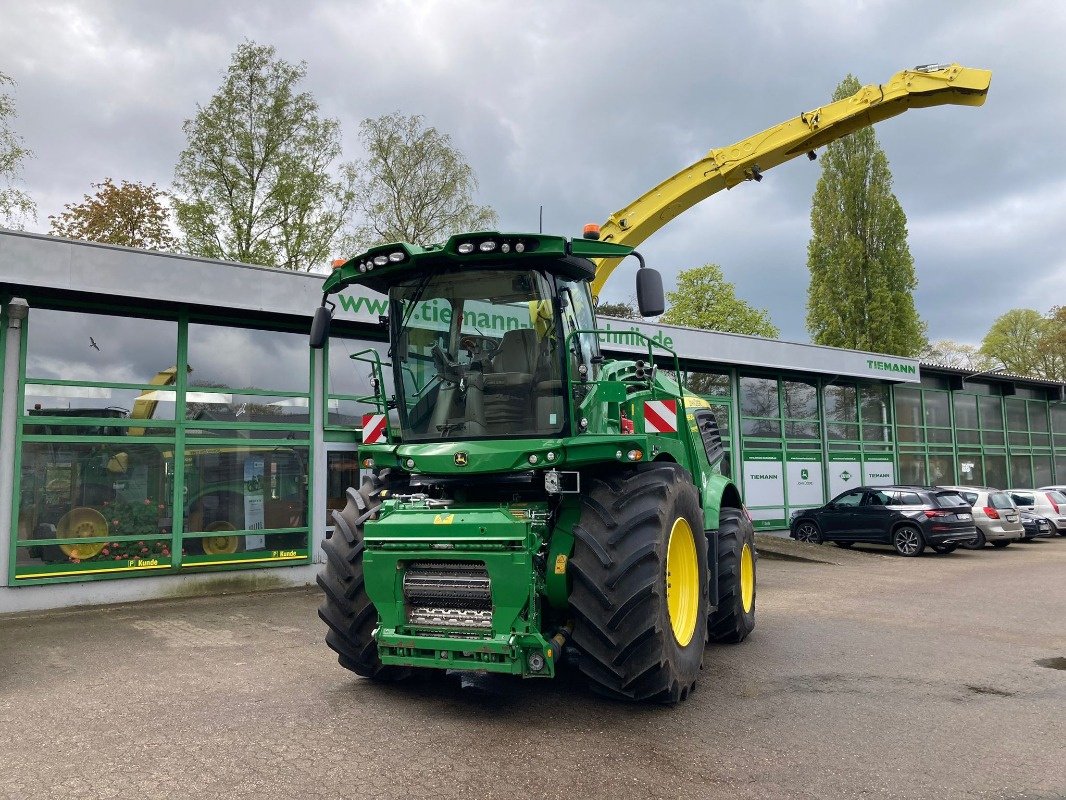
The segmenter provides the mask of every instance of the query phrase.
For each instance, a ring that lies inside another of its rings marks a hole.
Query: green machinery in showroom
[[[738,489],[719,469],[725,451],[709,404],[679,387],[677,357],[666,346],[634,333],[646,351],[636,360],[607,361],[600,355],[593,296],[623,258],[637,258],[637,300],[644,317],[663,313],[662,279],[632,248],[699,200],[821,146],[852,131],[914,108],[949,103],[980,106],[988,89],[990,73],[952,65],[917,68],[709,155],[638,199],[583,238],[489,232],[459,234],[438,245],[386,244],[334,265],[312,328],[312,347],[323,347],[329,334],[329,296],[355,283],[388,295],[390,365],[382,365],[373,350],[352,356],[370,366],[373,412],[363,416],[359,459],[372,476],[348,492],[348,505],[334,516],[336,531],[324,546],[328,560],[318,580],[326,595],[319,614],[328,626],[327,641],[342,665],[366,677],[391,681],[420,668],[486,671],[529,677],[552,677],[564,655],[572,655],[593,689],[611,697],[672,703],[685,699],[697,680],[707,641],[740,642],[755,623],[756,571],[754,533]],[[392,368],[395,397],[385,397],[382,368]]]

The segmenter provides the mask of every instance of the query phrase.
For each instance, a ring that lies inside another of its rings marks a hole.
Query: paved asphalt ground
[[[862,552],[795,544],[836,564],[760,559],[757,630],[742,646],[708,647],[700,690],[675,709],[600,701],[572,680],[508,682],[484,696],[442,679],[398,687],[374,685],[341,669],[324,646],[312,589],[184,600],[0,618],[0,796],[15,798],[377,798],[648,798],[1066,798],[1066,671],[1038,665],[1037,660],[1066,658],[1066,538],[907,560],[872,547]]]

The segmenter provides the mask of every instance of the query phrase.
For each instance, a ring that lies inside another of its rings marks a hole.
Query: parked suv
[[[1045,487],[1040,489],[1011,489],[1007,490],[1015,503],[1019,508],[1049,519],[1060,536],[1066,536],[1066,493],[1057,490],[1053,487]]]
[[[822,507],[795,512],[790,523],[790,535],[797,540],[815,543],[831,541],[843,548],[858,542],[891,544],[900,555],[911,557],[920,555],[927,545],[942,553],[952,552],[959,544],[973,539],[977,533],[974,526],[970,506],[958,493],[938,487],[898,485],[894,486],[860,487],[843,493]]]
[[[969,549],[982,549],[987,542],[998,548],[1006,548],[1011,542],[1025,539],[1025,530],[1020,518],[1019,510],[1007,492],[985,487],[952,486],[944,488],[956,491],[972,506],[973,518],[979,535],[973,540],[962,545]]]

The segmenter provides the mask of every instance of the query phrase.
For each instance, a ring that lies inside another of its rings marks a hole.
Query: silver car
[[[1007,490],[1015,504],[1022,510],[1029,511],[1050,520],[1060,536],[1066,536],[1066,494],[1054,487],[1044,487],[1039,489],[1011,489]]]
[[[982,549],[987,542],[998,548],[1006,548],[1011,542],[1022,540],[1025,535],[1024,527],[1020,520],[1019,510],[1007,492],[986,487],[948,486],[943,488],[956,490],[972,507],[973,520],[979,534],[975,539],[961,545],[969,549]]]

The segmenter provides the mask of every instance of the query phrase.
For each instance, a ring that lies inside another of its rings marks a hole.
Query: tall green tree
[[[408,116],[395,112],[376,118],[364,120],[360,126],[360,137],[368,155],[357,167],[358,176],[356,194],[364,219],[356,234],[356,244],[361,248],[392,241],[405,241],[418,244],[437,243],[457,232],[492,229],[497,223],[497,214],[491,207],[477,205],[472,197],[479,186],[474,171],[446,134],[426,125],[422,115]]]
[[[724,278],[721,268],[714,263],[679,272],[676,291],[666,293],[668,308],[659,320],[665,323],[773,338],[780,336],[780,331],[771,321],[768,311],[756,308],[736,296],[735,286]]]
[[[827,145],[821,158],[822,172],[813,197],[811,214],[812,236],[808,246],[809,283],[807,309],[807,327],[814,343],[905,356],[917,355],[925,343],[925,329],[914,306],[913,293],[918,283],[907,241],[906,217],[893,192],[889,164],[872,128],[868,127]],[[832,99],[839,100],[856,93],[862,86],[854,76],[848,75],[837,88]]]
[[[97,190],[93,195],[86,194],[82,202],[75,204],[67,204],[62,215],[49,217],[52,234],[63,237],[152,250],[173,250],[177,243],[170,229],[170,210],[166,201],[167,193],[156,186],[123,180],[119,187],[108,177],[101,183],[90,184]]]
[[[318,103],[310,93],[298,89],[306,74],[306,63],[292,64],[278,57],[274,47],[246,42],[237,47],[218,92],[183,127],[188,141],[176,164],[174,207],[178,224],[184,235],[184,249],[192,254],[305,271],[328,262],[355,205],[353,165],[333,166],[341,155],[339,122],[320,116]]]
[[[20,186],[22,165],[33,156],[32,151],[25,147],[23,138],[16,133],[11,126],[17,115],[13,97],[6,91],[5,87],[14,87],[14,80],[0,72],[0,224],[20,230],[26,221],[36,220],[36,204]]]
[[[1045,316],[1032,309],[1012,309],[995,320],[982,342],[981,352],[990,358],[1000,361],[1012,373],[1060,381],[1066,377],[1066,314],[1061,307],[1055,307]]]

